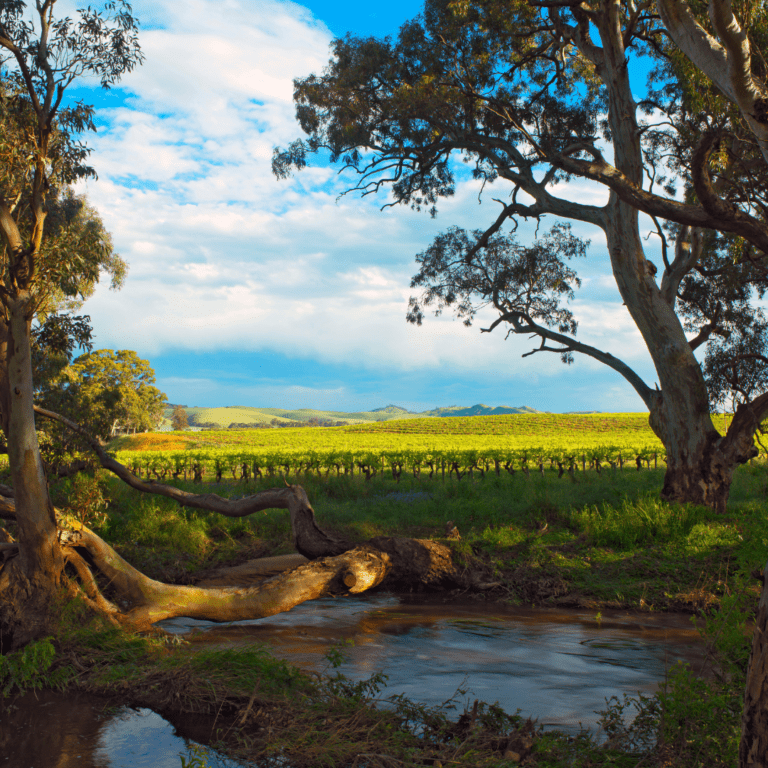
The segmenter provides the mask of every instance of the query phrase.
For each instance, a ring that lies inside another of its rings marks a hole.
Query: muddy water
[[[593,728],[607,697],[655,690],[667,667],[680,658],[698,667],[703,661],[703,645],[686,616],[632,616],[604,611],[599,624],[594,613],[501,607],[481,602],[380,594],[362,597],[330,598],[305,603],[280,616],[225,625],[181,619],[161,623],[169,631],[185,633],[192,643],[225,645],[261,642],[268,644],[275,654],[308,669],[331,672],[324,657],[330,647],[341,640],[352,639],[348,660],[338,669],[350,679],[361,680],[380,670],[389,676],[383,695],[402,693],[417,701],[438,705],[450,698],[459,686],[470,690],[457,698],[458,709],[475,698],[500,703],[506,710],[534,716],[544,725],[576,733],[580,724]],[[14,709],[0,704],[0,768],[181,768],[180,756],[191,757],[187,746],[210,735],[211,722],[186,720],[175,727],[152,711],[110,707],[108,702],[94,697],[43,692],[16,699]],[[233,768],[239,765],[208,751],[209,765]]]
[[[338,670],[352,680],[363,680],[380,671],[388,675],[385,695],[402,693],[414,700],[434,705],[444,703],[460,687],[470,689],[459,703],[476,698],[499,703],[505,710],[534,716],[545,726],[576,733],[580,725],[594,727],[607,697],[655,691],[667,668],[679,659],[700,667],[703,661],[703,643],[686,616],[643,616],[604,611],[600,622],[595,620],[595,613],[500,607],[480,601],[383,594],[361,597],[327,598],[305,603],[284,614],[262,620],[237,622],[225,626],[178,618],[161,624],[170,631],[185,632],[193,643],[228,643],[265,642],[275,654],[309,670],[332,672],[324,656],[333,643],[347,639],[353,640],[348,659]]]
[[[199,746],[211,768],[239,768],[240,764],[227,759],[194,741],[209,736],[211,723],[195,722],[186,723],[182,728],[184,736],[166,720],[151,710],[116,707],[108,700],[80,693],[62,694],[43,690],[0,702],[0,768],[180,768],[182,756],[189,762],[194,754],[189,747]]]

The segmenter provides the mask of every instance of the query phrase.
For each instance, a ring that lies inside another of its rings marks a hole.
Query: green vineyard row
[[[561,477],[565,472],[595,470],[600,473],[604,467],[622,470],[628,465],[639,470],[643,467],[657,466],[667,458],[657,445],[628,447],[607,445],[585,449],[553,449],[548,447],[470,449],[395,450],[386,452],[366,450],[278,450],[266,451],[219,449],[172,451],[117,451],[114,457],[138,475],[163,479],[171,477],[200,480],[204,477],[220,481],[225,478],[244,479],[274,476],[363,474],[369,478],[378,474],[389,473],[398,481],[403,473],[429,477],[458,477],[521,472],[527,475],[532,471],[556,470]]]

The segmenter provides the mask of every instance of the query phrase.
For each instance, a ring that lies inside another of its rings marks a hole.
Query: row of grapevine
[[[667,458],[656,446],[641,446],[633,447],[609,445],[586,449],[537,447],[518,449],[492,447],[461,449],[456,448],[412,449],[381,451],[366,449],[310,449],[254,450],[210,449],[179,451],[121,451],[114,456],[138,475],[158,479],[178,478],[221,481],[225,479],[247,480],[254,478],[315,474],[319,476],[361,474],[368,478],[387,473],[399,481],[404,473],[420,477],[438,478],[455,477],[460,480],[466,476],[483,478],[487,473],[521,473],[528,476],[533,472],[554,471],[561,477],[566,473],[591,469],[601,473],[604,469],[625,470],[628,466],[639,471],[643,467],[656,467]]]

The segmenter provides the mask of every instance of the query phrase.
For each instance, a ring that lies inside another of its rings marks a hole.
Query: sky
[[[521,357],[538,343],[525,337],[480,333],[481,322],[468,329],[450,316],[427,317],[420,328],[405,322],[415,255],[427,248],[436,234],[453,225],[483,228],[497,217],[500,188],[478,200],[478,182],[462,180],[434,219],[402,207],[381,209],[390,197],[338,196],[352,181],[332,166],[315,165],[280,182],[271,173],[272,150],[302,136],[292,104],[292,79],[323,71],[332,38],[346,34],[395,36],[400,25],[420,10],[417,4],[400,0],[373,4],[311,0],[304,4],[275,0],[137,0],[131,4],[140,24],[144,63],[106,94],[93,82],[70,88],[69,95],[95,105],[98,131],[85,136],[99,178],[76,185],[98,211],[130,270],[123,289],[115,293],[105,279],[81,310],[92,318],[96,348],[131,349],[150,362],[169,401],[189,406],[243,406],[358,411],[394,404],[416,411],[451,405],[527,406],[543,411],[644,412],[643,402],[619,374],[579,354],[569,367],[549,352]],[[653,388],[656,378],[647,348],[621,301],[611,273],[602,231],[576,223],[573,231],[591,240],[588,258],[571,263],[584,282],[569,306],[579,323],[578,339],[622,358]],[[607,193],[587,182],[569,184],[568,194],[581,201],[605,202]],[[521,224],[517,238],[523,243],[533,240],[533,226]],[[648,257],[662,265],[652,237]],[[56,8],[75,9],[64,0]]]

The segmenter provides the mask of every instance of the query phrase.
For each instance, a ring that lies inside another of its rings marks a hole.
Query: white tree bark
[[[717,38],[712,35],[699,23],[685,0],[657,0],[658,12],[672,40],[695,66],[703,72],[731,102],[736,105],[756,138],[764,158],[768,161],[768,86],[753,75],[751,65],[751,48],[748,36],[735,17],[730,0],[709,0],[709,15]]]

